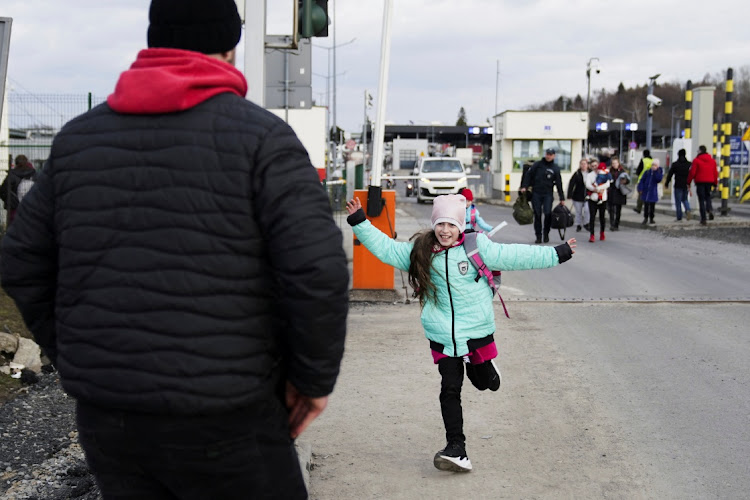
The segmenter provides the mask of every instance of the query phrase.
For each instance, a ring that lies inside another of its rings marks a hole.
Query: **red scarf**
[[[129,69],[121,74],[114,92],[107,99],[108,105],[116,112],[130,114],[158,114],[183,111],[189,109],[218,94],[229,92],[244,98],[247,92],[247,83],[243,75],[232,65],[197,52],[177,49],[153,48],[141,50],[136,60]]]

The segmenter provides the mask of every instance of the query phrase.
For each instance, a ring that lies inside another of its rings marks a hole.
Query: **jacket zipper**
[[[448,287],[449,298],[451,309],[451,333],[454,351],[454,356],[457,356],[457,347],[455,335],[455,321],[454,317],[455,315],[454,308],[452,300],[452,296],[448,273],[448,251],[451,249],[446,249],[445,253],[446,257],[445,262],[446,282]]]

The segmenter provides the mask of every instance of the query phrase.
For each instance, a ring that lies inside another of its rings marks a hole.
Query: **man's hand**
[[[526,188],[524,187],[523,186],[520,190],[520,192],[524,193],[525,191],[526,193]]]
[[[312,398],[301,394],[291,383],[287,382],[286,389],[286,405],[289,412],[289,419],[290,435],[294,440],[305,430],[312,421],[320,415],[327,405],[328,400],[328,396],[317,398]]]

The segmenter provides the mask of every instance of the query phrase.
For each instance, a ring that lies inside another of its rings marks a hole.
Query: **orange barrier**
[[[352,285],[353,289],[394,289],[394,268],[381,262],[360,243],[355,236],[353,243],[353,280]],[[382,197],[385,201],[383,209],[378,217],[367,217],[373,225],[392,237],[395,232],[395,190],[382,190]],[[354,196],[359,198],[366,214],[368,190],[354,190]]]

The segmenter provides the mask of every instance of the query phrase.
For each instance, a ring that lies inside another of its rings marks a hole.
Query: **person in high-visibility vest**
[[[650,170],[653,160],[649,149],[645,149],[643,153],[643,157],[640,161],[636,170],[636,174],[638,177],[636,184],[640,181],[644,173]],[[643,201],[641,197],[641,193],[639,191],[638,195],[636,208],[633,208],[635,212],[640,214],[643,206]]]

